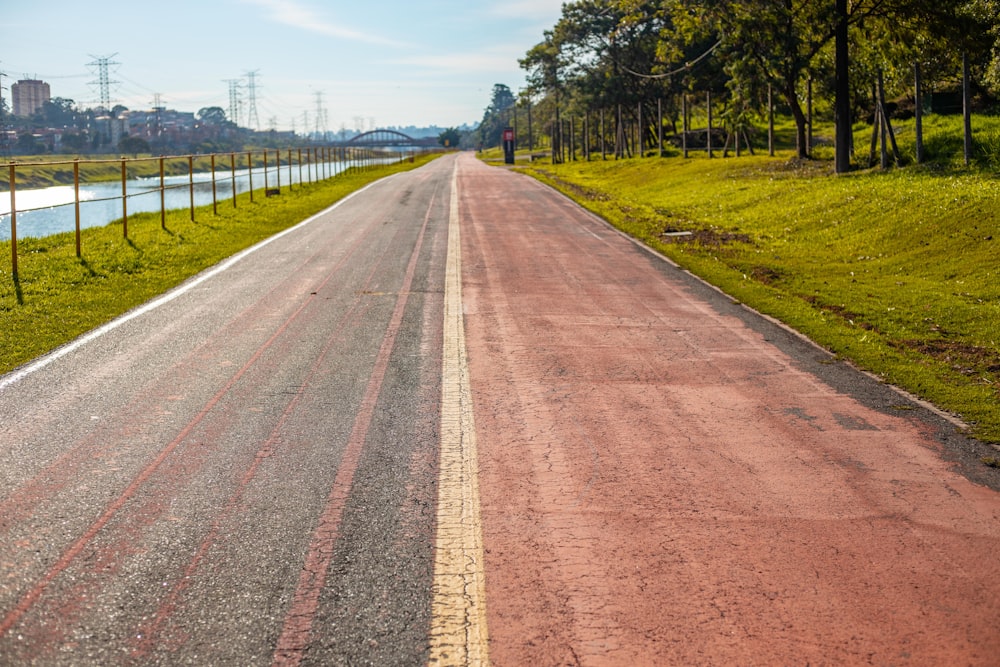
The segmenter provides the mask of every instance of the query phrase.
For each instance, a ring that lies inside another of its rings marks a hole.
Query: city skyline
[[[3,13],[0,23],[5,48],[0,54],[5,99],[10,103],[10,85],[20,79],[40,79],[50,84],[52,97],[73,99],[81,109],[101,105],[99,61],[108,59],[109,101],[136,110],[159,106],[190,111],[215,105],[229,112],[234,91],[242,100],[241,125],[253,127],[249,113],[251,71],[259,129],[314,130],[320,112],[326,132],[382,126],[455,126],[478,121],[489,102],[494,83],[505,83],[515,92],[524,86],[524,74],[516,62],[559,19],[561,0],[455,2],[446,0],[407,3],[394,0],[380,3],[377,11],[342,2],[322,4],[311,0],[224,0],[210,5],[183,0],[169,4],[169,10],[115,2],[102,4],[100,13],[88,5],[56,0],[43,2],[45,20],[39,18],[38,6],[14,6]]]

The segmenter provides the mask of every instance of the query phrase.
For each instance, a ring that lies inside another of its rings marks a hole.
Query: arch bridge
[[[438,142],[437,137],[431,137],[416,139],[397,131],[384,129],[379,129],[360,134],[343,143],[347,146],[356,146],[372,148],[385,147],[414,147],[427,148],[436,146]]]

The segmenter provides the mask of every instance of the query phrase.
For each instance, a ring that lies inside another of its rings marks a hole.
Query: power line
[[[645,74],[634,71],[624,64],[616,60],[618,66],[630,74],[642,78],[654,80],[658,80],[671,77],[689,70],[702,60],[706,58],[710,55],[721,45],[723,40],[720,39],[711,47],[705,52],[693,60],[687,62],[682,66],[675,69],[669,72],[657,74]]]

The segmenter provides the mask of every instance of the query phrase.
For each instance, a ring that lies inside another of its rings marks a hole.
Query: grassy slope
[[[219,203],[219,216],[213,216],[211,206],[196,209],[196,222],[191,222],[188,210],[167,212],[166,231],[161,230],[159,213],[129,216],[129,239],[123,239],[121,223],[82,230],[82,258],[76,258],[73,232],[38,239],[28,238],[18,240],[19,274],[16,280],[11,276],[10,242],[0,242],[0,373],[7,372],[146,301],[229,256],[303,220],[368,183],[389,174],[418,166],[434,158],[427,156],[410,163],[340,175],[328,181],[283,190],[280,197],[266,198],[258,191],[252,204],[247,193],[239,196],[236,209],[229,200]]]
[[[829,162],[796,165],[783,158],[625,160],[532,167],[529,172],[566,192],[598,214],[749,305],[782,320],[844,358],[964,418],[982,440],[1000,442],[1000,263],[1000,179],[995,175],[919,168],[831,177]],[[663,236],[675,231],[693,231],[692,237]]]

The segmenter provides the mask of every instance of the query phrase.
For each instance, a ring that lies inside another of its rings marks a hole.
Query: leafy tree
[[[481,143],[486,146],[495,146],[500,144],[502,137],[502,131],[508,121],[508,110],[514,106],[515,98],[509,87],[503,84],[497,83],[493,88],[491,103],[486,109],[479,129]]]
[[[552,112],[550,118],[556,128],[560,122],[560,104],[565,85],[562,71],[565,67],[560,47],[552,31],[545,31],[545,40],[528,51],[527,56],[519,61],[520,66],[528,72],[528,97],[541,96],[546,97],[552,101]],[[553,163],[561,162],[561,148],[558,142],[559,132],[553,130],[550,134],[552,138],[551,146]]]
[[[501,113],[513,106],[515,102],[515,98],[512,92],[508,86],[504,84],[496,83],[493,88],[491,103],[487,111],[496,114]]]
[[[85,133],[66,133],[63,134],[61,143],[64,151],[72,153],[80,153],[85,151],[89,144],[89,139]]]
[[[202,108],[197,112],[196,116],[200,122],[206,125],[221,126],[227,123],[226,112],[220,107],[214,106],[212,107],[206,107]]]
[[[133,136],[126,136],[121,138],[118,144],[118,151],[123,154],[132,154],[134,158],[140,153],[150,153],[150,148],[149,144],[144,138]]]
[[[820,93],[834,91],[834,42],[838,26],[849,28],[851,73],[856,101],[867,100],[869,84],[878,69],[901,82],[912,76],[912,65],[916,60],[953,75],[963,52],[969,54],[979,80],[1000,89],[1000,0],[852,0],[848,3],[810,0],[579,0],[565,4],[559,22],[519,63],[528,73],[529,95],[556,99],[554,109],[580,107],[585,110],[622,105],[627,111],[664,97],[669,101],[685,90],[708,90],[724,105],[723,114],[741,118],[747,105],[761,107],[767,88],[773,89],[795,118],[799,156],[807,156],[807,120],[802,92],[806,80],[814,80]]]
[[[45,146],[32,134],[29,131],[18,136],[15,149],[18,155],[33,155],[40,154],[45,152]]]
[[[37,121],[47,126],[60,127],[70,127],[76,124],[78,115],[75,109],[73,100],[59,97],[55,97],[43,103],[36,115]]]
[[[447,147],[456,148],[460,145],[462,138],[462,134],[456,127],[452,127],[441,132],[438,138],[438,143],[442,146]]]

